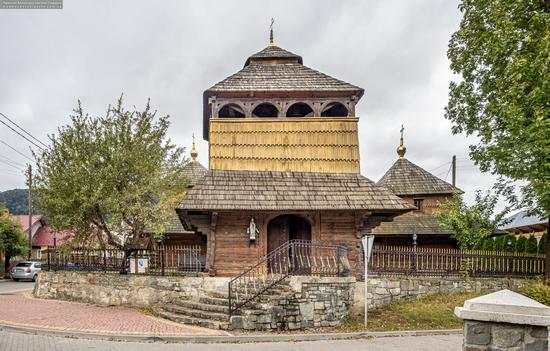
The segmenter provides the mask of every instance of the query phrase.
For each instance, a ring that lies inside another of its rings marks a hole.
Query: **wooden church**
[[[243,69],[221,81],[205,91],[203,97],[203,138],[209,142],[209,168],[194,183],[176,210],[186,229],[206,238],[206,267],[210,275],[234,276],[256,263],[279,246],[292,239],[301,239],[317,243],[339,244],[347,247],[351,269],[358,273],[362,266],[361,237],[369,233],[382,222],[414,209],[413,204],[361,175],[358,134],[355,107],[363,95],[363,89],[305,66],[302,57],[276,46],[271,33],[269,46],[246,59]],[[255,225],[254,233],[250,232],[251,224]]]

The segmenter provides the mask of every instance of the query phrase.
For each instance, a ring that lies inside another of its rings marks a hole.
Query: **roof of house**
[[[527,232],[542,231],[548,228],[548,220],[549,219],[534,215],[529,215],[527,211],[521,211],[509,217],[505,220],[506,224],[498,228],[503,231],[512,230],[523,232]]]
[[[383,222],[372,230],[372,235],[412,235],[414,233],[421,235],[450,235],[453,233],[441,227],[434,216],[426,213],[415,212],[414,213],[396,216],[392,221],[387,222]]]
[[[381,212],[397,212],[410,210],[415,208],[383,187],[378,186],[370,180],[358,174],[313,173],[234,171],[210,170],[186,195],[177,208],[185,210],[377,210]]]
[[[32,240],[32,246],[54,246],[54,232],[52,232],[50,225],[46,224],[38,229]],[[71,238],[74,237],[74,232],[66,230],[62,231],[55,232],[56,241],[55,245],[60,245],[64,243]]]
[[[190,187],[194,186],[197,182],[199,180],[207,173],[207,169],[199,162],[195,160],[194,160],[190,162],[183,168],[183,176],[189,180],[189,182],[188,186]]]
[[[399,158],[377,183],[377,184],[385,187],[389,189],[398,196],[411,195],[446,194],[463,193],[460,189],[448,183],[432,174],[405,158]]]
[[[20,224],[23,231],[28,231],[29,225],[29,216],[27,215],[11,215],[11,217],[15,222]],[[41,215],[32,215],[32,226],[43,219]]]

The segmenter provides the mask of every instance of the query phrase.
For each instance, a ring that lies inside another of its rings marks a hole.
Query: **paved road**
[[[73,339],[41,335],[34,335],[12,332],[0,331],[0,350],[13,351],[78,351],[82,350],[93,351],[105,350],[118,351],[144,351],[148,350],[161,351],[231,351],[235,350],[244,351],[351,351],[437,351],[459,351],[461,347],[461,335],[433,336],[382,338],[363,340],[351,340],[329,341],[269,343],[243,344],[172,344],[125,342],[117,342],[97,340]]]
[[[34,282],[30,281],[23,281],[15,282],[11,280],[3,279],[1,280],[0,281],[0,294],[10,292],[24,290],[29,289],[33,289],[34,285]]]

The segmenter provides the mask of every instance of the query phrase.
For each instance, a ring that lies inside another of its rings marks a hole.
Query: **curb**
[[[245,335],[223,336],[169,336],[147,335],[118,334],[93,333],[74,331],[67,331],[43,328],[37,328],[4,324],[0,324],[0,331],[6,331],[38,335],[59,336],[58,337],[114,341],[118,341],[176,343],[196,343],[200,344],[211,343],[243,343],[305,341],[318,341],[374,338],[416,336],[447,335],[453,335],[462,334],[462,329],[438,330],[402,331],[390,332],[364,332],[342,333],[300,334],[281,334]]]

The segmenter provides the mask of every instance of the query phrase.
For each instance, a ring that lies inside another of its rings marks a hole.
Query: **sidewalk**
[[[46,329],[57,331],[118,335],[122,334],[131,335],[166,336],[203,336],[230,335],[226,332],[193,326],[179,324],[154,317],[133,309],[118,307],[101,307],[83,303],[38,299],[31,296],[31,290],[17,291],[0,294],[0,324],[16,327]]]

